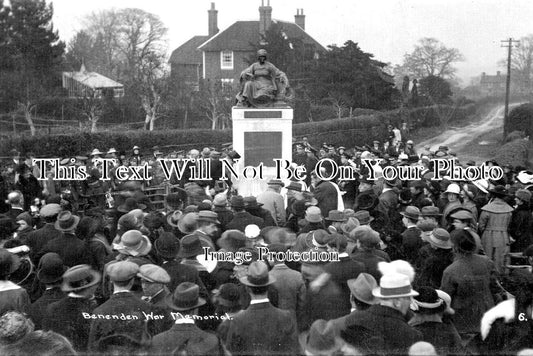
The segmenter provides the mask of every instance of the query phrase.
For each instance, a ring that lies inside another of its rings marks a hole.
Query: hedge
[[[63,156],[86,154],[94,148],[105,150],[111,147],[129,152],[134,145],[138,145],[147,152],[154,146],[171,146],[175,149],[184,150],[209,146],[219,147],[223,143],[232,141],[232,130],[219,130],[191,129],[187,130],[144,131],[139,130],[99,133],[94,134],[86,133],[77,133],[62,135],[47,135],[32,137],[22,137],[8,138],[0,141],[0,156],[6,156],[13,147],[24,153],[31,151],[42,157],[49,156]],[[348,118],[293,124],[293,136],[299,138],[306,135],[313,144],[320,144],[324,142],[351,145],[355,144],[359,145],[370,144],[374,140],[382,140],[386,135],[386,128],[389,123],[399,126],[402,121],[407,120],[412,130],[422,126],[434,126],[440,124],[439,115],[449,115],[450,122],[468,119],[472,112],[472,106],[468,107],[457,108],[446,106],[440,106],[388,111]]]
[[[500,165],[510,165],[514,167],[519,166],[526,166],[527,163],[528,153],[531,147],[530,141],[526,139],[518,139],[511,142],[509,142],[499,148],[496,152],[494,159]]]
[[[232,141],[232,135],[231,130],[194,130],[145,131],[143,130],[122,132],[90,133],[82,133],[70,135],[59,135],[11,138],[0,141],[0,156],[7,156],[10,150],[15,148],[24,153],[32,151],[39,157],[65,157],[79,155],[87,155],[92,149],[97,148],[103,151],[113,147],[119,151],[124,150],[129,154],[134,145],[140,145],[142,153],[149,153],[152,147],[156,145],[162,147],[169,146],[173,149],[182,150],[210,146],[218,146],[223,143]]]

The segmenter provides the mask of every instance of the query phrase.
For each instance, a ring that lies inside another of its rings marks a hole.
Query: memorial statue
[[[261,49],[257,51],[258,61],[254,63],[240,74],[241,91],[235,96],[238,102],[238,106],[249,107],[258,107],[287,106],[286,101],[291,99],[289,93],[291,93],[287,76],[271,63],[267,61],[267,50]]]

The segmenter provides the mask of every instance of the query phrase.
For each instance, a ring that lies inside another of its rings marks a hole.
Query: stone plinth
[[[289,107],[255,109],[235,107],[232,110],[233,140],[233,149],[240,154],[241,158],[235,167],[240,176],[246,167],[256,167],[262,162],[264,167],[263,172],[263,179],[245,179],[241,176],[236,183],[239,194],[243,196],[257,195],[266,189],[266,182],[276,175],[274,158],[292,161],[292,131],[293,109]]]

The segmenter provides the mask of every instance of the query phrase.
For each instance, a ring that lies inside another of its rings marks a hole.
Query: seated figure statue
[[[253,107],[266,107],[274,105],[286,105],[285,100],[290,99],[287,94],[290,90],[287,75],[278,69],[271,63],[266,60],[267,56],[266,50],[261,49],[257,51],[258,61],[254,63],[242,72],[240,78],[241,90],[236,96],[238,102],[238,106]]]

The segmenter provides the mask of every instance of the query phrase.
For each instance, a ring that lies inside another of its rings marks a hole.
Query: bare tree
[[[456,62],[464,60],[464,56],[455,48],[448,48],[441,42],[434,38],[421,38],[412,53],[404,55],[404,59],[403,66],[409,75],[419,78],[430,76],[435,76],[445,78],[453,78],[457,69],[452,65]]]
[[[78,99],[78,107],[81,114],[90,122],[91,126],[91,133],[97,133],[97,123],[103,115],[103,110],[104,106],[103,99],[97,95],[95,91],[87,88],[84,92],[82,97]]]
[[[200,90],[197,94],[196,97],[197,104],[201,112],[211,123],[211,130],[223,129],[229,126],[229,120],[231,108],[234,100],[233,93],[237,91],[229,84],[224,84],[216,80],[212,81],[208,80],[204,80],[200,86]]]

